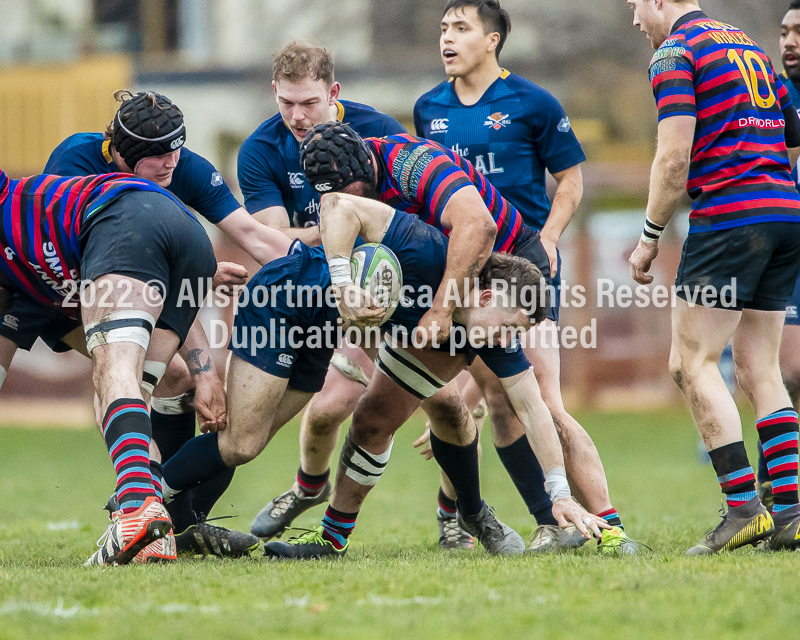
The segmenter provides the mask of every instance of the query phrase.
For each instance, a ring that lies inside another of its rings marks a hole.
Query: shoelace
[[[305,532],[301,535],[292,537],[286,542],[289,544],[300,544],[306,542],[313,542],[321,544],[326,541],[322,538],[322,527],[315,529],[310,529],[298,527],[290,527],[286,530]]]
[[[199,514],[197,521],[197,526],[201,526],[205,529],[217,535],[223,536],[230,533],[231,530],[227,529],[226,528],[208,524],[208,522],[213,521],[238,517],[233,515],[214,517],[216,518],[206,518],[204,514]]]
[[[102,548],[105,544],[108,538],[111,534],[111,527],[110,525],[97,541],[96,546]]]
[[[627,534],[621,535],[617,534],[613,534],[607,537],[612,538],[606,542],[601,539],[597,545],[601,547],[614,547],[621,546],[626,542],[634,543],[634,544],[642,546],[653,552],[653,548],[643,542],[630,538]]]
[[[537,528],[536,532],[531,542],[532,545],[539,546],[555,541],[557,542],[559,534],[557,530],[553,530],[545,527]]]
[[[459,542],[462,535],[462,530],[458,523],[456,518],[448,518],[444,520],[443,530],[443,534],[447,542]]]
[[[284,515],[297,497],[293,490],[291,490],[278,498],[272,509],[270,509],[269,514],[272,517],[276,517]]]

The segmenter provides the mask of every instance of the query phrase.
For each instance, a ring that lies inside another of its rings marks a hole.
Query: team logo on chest
[[[290,185],[292,189],[302,189],[305,182],[305,178],[303,172],[289,172],[288,175]]]
[[[497,112],[488,116],[485,122],[484,121],[484,126],[487,126],[495,130],[499,130],[512,123],[509,118],[509,114],[502,114],[502,112]]]
[[[440,119],[435,119],[431,121],[430,129],[431,133],[444,133],[448,131],[449,125],[449,118],[442,118]]]

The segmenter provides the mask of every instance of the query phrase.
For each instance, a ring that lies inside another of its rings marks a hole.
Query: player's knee
[[[309,434],[315,437],[324,437],[332,434],[338,432],[339,427],[346,418],[348,414],[342,415],[342,411],[340,406],[332,405],[322,405],[312,402],[303,420],[303,427]]]
[[[684,358],[678,353],[673,350],[670,355],[668,368],[670,375],[677,386],[683,391],[692,379],[691,372]]]
[[[392,413],[389,404],[384,402],[365,402],[361,401],[354,414],[350,429],[350,434],[355,441],[368,448],[380,448],[390,442],[396,430],[390,418]]]
[[[262,452],[266,445],[266,441],[262,438],[257,436],[249,436],[232,439],[228,439],[224,444],[223,460],[230,466],[237,466],[245,464],[253,460]],[[223,445],[219,448],[223,449]]]
[[[445,430],[458,431],[468,419],[468,413],[460,394],[450,394],[440,398],[435,396],[428,400],[425,405],[425,411],[432,422],[436,426],[437,430]]]

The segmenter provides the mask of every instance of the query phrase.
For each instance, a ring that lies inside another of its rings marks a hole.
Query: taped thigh
[[[154,316],[144,311],[132,310],[125,311],[116,311],[103,316],[100,320],[87,324],[84,328],[88,353],[91,354],[94,348],[103,344],[120,343],[127,342],[136,344],[147,350],[155,324]]]
[[[157,387],[165,372],[167,367],[166,363],[158,361],[146,360],[143,369],[143,377],[140,387],[152,396],[153,390]]]
[[[407,351],[388,340],[382,343],[376,361],[377,367],[388,377],[407,392],[422,400],[429,398],[437,393],[446,383],[433,373],[421,362]]]
[[[340,457],[340,461],[347,469],[346,473],[347,477],[364,486],[374,486],[382,475],[390,456],[393,445],[393,439],[387,451],[382,454],[377,455],[369,453],[354,443],[348,433],[345,440]]]

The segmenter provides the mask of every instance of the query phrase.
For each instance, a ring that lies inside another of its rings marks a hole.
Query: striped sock
[[[149,447],[151,436],[151,428],[148,410],[143,401],[139,399],[122,398],[110,403],[103,422],[103,435],[117,475],[116,493],[119,503],[119,508],[126,514],[137,510],[147,498],[156,495],[149,463]]]
[[[331,542],[335,549],[340,550],[344,548],[347,544],[348,539],[354,529],[358,512],[354,513],[346,513],[338,511],[329,505],[326,510],[322,523],[323,531],[322,538]]]
[[[457,514],[456,501],[449,498],[443,491],[441,487],[440,487],[438,495],[438,515],[444,518],[455,518]]]
[[[322,474],[317,475],[313,475],[305,473],[302,468],[299,468],[296,477],[296,483],[306,498],[314,498],[320,495],[329,479],[330,475],[330,468]]]
[[[163,473],[161,464],[151,459],[150,462],[150,469],[153,481],[154,489],[159,502],[163,503],[162,483]]]
[[[624,530],[620,517],[616,509],[613,507],[605,511],[595,514],[599,517],[603,518],[609,525],[618,527]]]
[[[766,461],[774,499],[773,513],[778,513],[798,504],[798,414],[790,407],[775,412],[756,422],[760,440]]]
[[[743,441],[739,441],[708,451],[723,493],[726,495],[727,504],[729,508],[739,507],[756,497],[755,482],[755,474],[749,463]]]

